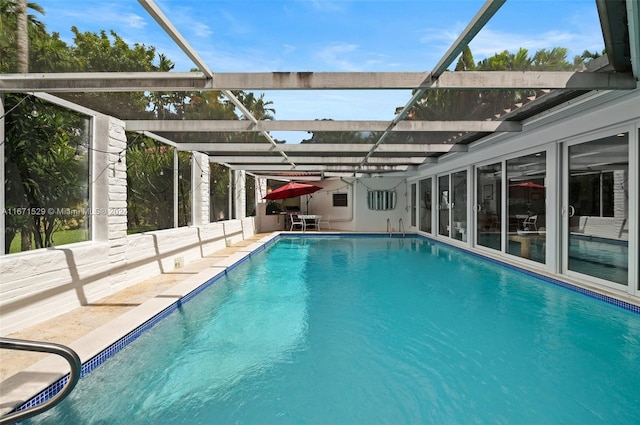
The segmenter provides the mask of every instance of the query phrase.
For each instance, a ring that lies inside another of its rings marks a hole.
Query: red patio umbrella
[[[532,182],[528,181],[526,182],[525,182],[510,184],[509,187],[516,187],[535,188],[545,188],[545,186]]]
[[[292,198],[313,193],[323,188],[314,185],[302,183],[291,182],[279,188],[274,190],[265,196],[264,195],[264,199],[273,200],[285,199]]]
[[[515,198],[521,198],[531,202],[532,198],[532,192],[537,194],[545,191],[545,186],[531,181],[523,181],[520,182],[509,184],[509,194]]]

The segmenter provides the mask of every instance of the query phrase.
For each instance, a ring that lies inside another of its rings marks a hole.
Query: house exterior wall
[[[546,211],[545,218],[546,244],[546,261],[542,263],[527,262],[525,267],[541,270],[561,278],[569,278],[600,286],[627,295],[640,296],[638,285],[638,169],[640,165],[638,145],[640,129],[640,90],[620,92],[591,92],[523,122],[523,132],[498,134],[470,145],[468,152],[448,154],[439,158],[438,163],[424,168],[420,175],[409,179],[409,183],[418,183],[423,179],[430,177],[434,178],[461,170],[468,170],[468,199],[467,217],[470,226],[475,226],[476,190],[474,184],[476,167],[544,151],[546,155]],[[563,193],[568,193],[568,184],[563,175],[566,166],[563,149],[568,145],[586,142],[612,136],[618,133],[629,133],[629,170],[623,175],[615,175],[614,201],[615,205],[614,217],[573,217],[569,223],[563,223],[566,218],[563,212],[569,210]],[[572,232],[587,235],[628,241],[629,263],[629,283],[625,286],[584,275],[580,276],[565,270],[567,263],[563,249],[567,244],[567,226],[571,226]],[[469,229],[470,238],[466,241],[458,241],[436,234],[427,234],[433,238],[492,256],[501,256],[505,261],[523,263],[522,259],[495,250],[490,250],[475,245],[474,236],[475,227]],[[624,183],[625,191],[620,190]]]
[[[409,188],[406,179],[394,177],[377,178],[345,178],[337,180],[327,180],[312,183],[322,187],[322,190],[313,193],[309,203],[309,214],[323,215],[323,221],[328,221],[332,231],[362,232],[387,232],[387,220],[388,218],[395,232],[399,231],[399,222],[402,218],[406,230],[408,230],[407,215]],[[369,210],[367,197],[370,190],[392,190],[396,192],[397,201],[395,209],[380,211]],[[347,194],[347,206],[333,206],[333,197],[335,193]],[[329,230],[325,225],[321,230]],[[302,208],[306,210],[306,205]]]

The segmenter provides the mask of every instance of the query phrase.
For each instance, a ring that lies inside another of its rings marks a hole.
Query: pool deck
[[[76,351],[84,363],[185,295],[277,236],[279,232],[257,234],[229,247],[147,280],[92,303],[79,307],[74,310],[7,336],[13,338],[56,343],[68,346]],[[60,356],[12,350],[0,350],[0,416],[7,413],[47,387],[69,371],[69,365]]]

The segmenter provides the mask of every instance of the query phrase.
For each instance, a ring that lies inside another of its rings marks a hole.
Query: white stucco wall
[[[205,155],[195,154],[196,170],[193,174],[194,199],[200,199],[201,206],[193,209],[197,225],[132,235],[127,235],[127,217],[126,156],[120,154],[127,148],[124,122],[98,114],[93,121],[95,138],[91,176],[92,186],[92,240],[63,246],[0,256],[0,335],[5,335],[99,300],[104,297],[189,262],[225,248],[255,234],[254,217],[209,224],[208,200],[209,183],[208,162]],[[98,209],[109,214],[94,214]]]
[[[405,230],[409,230],[408,221],[408,203],[409,187],[405,179],[392,177],[378,178],[345,178],[312,183],[322,187],[322,190],[313,193],[309,202],[309,213],[322,215],[324,220],[328,220],[332,231],[375,232],[387,232],[387,219],[389,219],[393,228],[397,232],[399,228],[399,219],[403,219]],[[367,195],[370,190],[395,190],[397,197],[396,207],[392,210],[376,211],[368,209]],[[333,207],[333,197],[335,193],[347,194],[347,207]],[[300,201],[306,211],[306,198]],[[321,230],[328,230],[326,225]]]

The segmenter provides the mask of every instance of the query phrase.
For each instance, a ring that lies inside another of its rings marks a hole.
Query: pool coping
[[[82,362],[82,372],[81,376],[85,376],[136,339],[142,334],[231,270],[255,254],[265,249],[283,236],[295,236],[316,237],[320,236],[347,237],[389,237],[388,233],[365,233],[321,232],[310,233],[281,231],[272,233],[245,247],[240,247],[233,253],[219,260],[210,266],[146,301],[140,305],[81,337],[69,345],[79,356]],[[31,366],[1,382],[2,386],[12,390],[0,393],[0,416],[15,410],[22,410],[40,404],[54,396],[65,384],[68,379],[68,363],[59,356],[50,355]],[[460,247],[420,234],[407,234],[407,237],[422,239],[461,251],[553,284],[635,313],[640,315],[640,305],[626,301],[616,294],[608,295],[599,288],[588,288],[579,283],[560,280],[554,276],[545,275],[544,272],[527,269],[522,266]],[[403,236],[393,234],[394,239]]]

